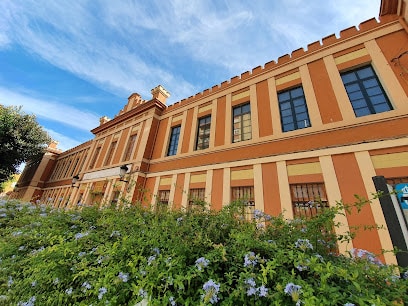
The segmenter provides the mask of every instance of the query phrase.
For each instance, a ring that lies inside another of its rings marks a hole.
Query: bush
[[[408,281],[401,276],[408,275],[401,267],[380,264],[374,255],[363,250],[354,250],[347,255],[336,254],[336,239],[350,239],[333,235],[333,218],[340,206],[326,210],[313,220],[297,219],[289,222],[281,216],[271,217],[259,211],[255,211],[254,218],[249,222],[242,219],[240,203],[235,203],[218,212],[201,210],[191,213],[184,213],[180,211],[165,211],[155,212],[138,207],[120,209],[108,208],[100,210],[94,207],[65,211],[11,201],[1,201],[0,209],[0,305],[134,305],[143,300],[152,305],[205,305],[209,304],[230,305],[380,305],[402,304],[408,300]]]

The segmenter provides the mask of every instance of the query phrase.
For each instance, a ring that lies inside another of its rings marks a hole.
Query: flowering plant
[[[79,210],[62,210],[40,205],[0,200],[0,305],[134,305],[144,300],[150,305],[375,305],[401,304],[408,299],[408,280],[404,279],[408,272],[401,267],[381,264],[376,255],[366,251],[354,249],[343,255],[337,254],[335,245],[338,240],[346,241],[352,237],[337,237],[333,231],[335,214],[339,213],[340,205],[323,211],[313,219],[286,220],[281,216],[272,217],[258,210],[250,221],[238,216],[243,210],[235,204],[226,207],[218,212],[202,209],[187,213],[180,211],[155,211],[136,206],[122,209],[83,207]]]

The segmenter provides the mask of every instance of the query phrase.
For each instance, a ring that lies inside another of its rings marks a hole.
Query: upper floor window
[[[356,117],[359,117],[388,111],[393,109],[391,104],[385,93],[372,67],[370,66],[366,66],[346,72],[341,74],[341,77],[351,103]]]
[[[251,115],[250,107],[250,103],[245,103],[247,104],[240,105],[233,108],[233,142],[238,142],[251,139],[252,138]]]
[[[94,155],[90,164],[89,169],[92,169],[95,165],[96,161],[99,156],[101,149],[100,145],[99,147],[96,148]]]
[[[205,116],[207,117],[200,118],[198,124],[197,139],[196,146],[196,150],[200,150],[205,149],[209,147],[210,132],[211,122],[211,116]]]
[[[311,126],[308,111],[304,94],[302,86],[295,88],[278,93],[278,97],[281,119],[282,127],[282,131],[285,132],[305,128]]]
[[[176,127],[172,127],[171,132],[170,140],[168,149],[167,153],[167,157],[168,156],[176,155],[177,153],[178,144],[179,140],[181,126],[174,126]]]
[[[307,183],[305,184],[294,184],[290,185],[294,217],[305,217],[309,218],[317,215],[320,211],[326,207],[328,207],[328,203],[325,189],[323,183]]]
[[[108,153],[107,157],[104,164],[105,166],[110,164],[112,160],[115,149],[116,149],[117,141],[115,141],[111,143]]]
[[[123,161],[127,161],[130,160],[134,149],[135,148],[136,140],[137,135],[135,134],[133,135],[131,135],[128,142],[123,159]]]

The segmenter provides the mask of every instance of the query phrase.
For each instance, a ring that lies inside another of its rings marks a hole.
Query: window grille
[[[294,184],[290,185],[291,194],[294,217],[304,217],[309,218],[315,216],[320,213],[322,209],[328,207],[328,203],[325,189],[323,183],[309,183],[305,184]]]
[[[231,200],[234,201],[242,201],[243,205],[243,209],[242,212],[245,217],[248,221],[253,219],[255,207],[254,188],[253,186],[243,186],[241,187],[232,187],[231,190]]]

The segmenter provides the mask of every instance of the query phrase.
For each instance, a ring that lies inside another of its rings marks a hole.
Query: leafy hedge
[[[259,211],[255,211],[254,218],[250,222],[243,220],[240,203],[233,203],[219,212],[201,210],[196,212],[162,211],[156,212],[139,207],[98,209],[90,207],[79,210],[58,210],[43,206],[0,200],[0,305],[136,305],[143,300],[151,305],[334,305],[401,305],[408,300],[408,281],[404,278],[407,274],[401,267],[382,265],[374,255],[363,250],[353,250],[347,255],[336,255],[335,241],[351,237],[336,237],[333,233],[333,218],[341,206],[325,210],[320,216],[311,220],[297,219],[289,222],[281,216],[271,217]]]

